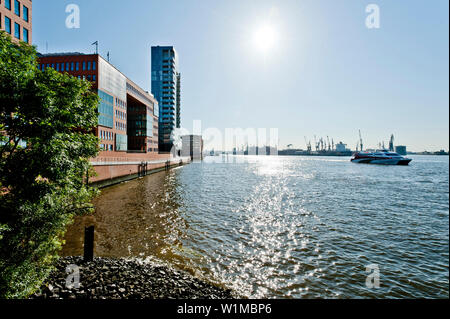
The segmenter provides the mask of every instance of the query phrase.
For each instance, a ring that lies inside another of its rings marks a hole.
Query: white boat
[[[380,150],[375,152],[358,152],[353,155],[351,162],[356,163],[369,164],[392,165],[407,165],[413,160],[402,156],[397,153],[384,150]]]

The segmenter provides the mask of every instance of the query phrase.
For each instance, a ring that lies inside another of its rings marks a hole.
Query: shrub
[[[63,234],[74,215],[92,212],[91,200],[98,192],[85,184],[84,179],[89,169],[89,159],[98,155],[98,138],[92,134],[92,128],[96,127],[98,122],[98,95],[90,91],[90,83],[65,74],[61,74],[49,68],[44,71],[39,70],[37,66],[37,54],[35,48],[24,43],[17,45],[12,43],[9,35],[0,30],[0,231],[0,298],[25,298],[38,289],[49,273],[61,247]]]

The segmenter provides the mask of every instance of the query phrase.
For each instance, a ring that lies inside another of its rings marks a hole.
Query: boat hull
[[[360,158],[358,159],[354,159],[350,160],[354,163],[363,164],[368,164],[387,165],[394,165],[407,166],[413,160],[411,159],[388,159],[368,158]]]

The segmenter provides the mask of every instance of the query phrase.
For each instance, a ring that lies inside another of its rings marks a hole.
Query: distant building
[[[98,94],[101,100],[98,108],[99,114],[98,126],[95,131],[100,140],[100,149],[106,153],[121,152],[158,153],[158,104],[155,98],[125,76],[111,64],[98,54],[66,53],[57,53],[55,54],[39,54],[38,68],[42,70],[52,68],[61,73],[67,73],[77,78],[87,80],[92,83],[91,89]]]
[[[434,153],[434,155],[449,155],[449,153],[447,152],[443,149],[439,151]]]
[[[347,144],[343,144],[341,141],[340,143],[336,144],[335,148],[336,152],[343,152],[341,153],[349,151],[347,148]]]
[[[303,155],[308,153],[308,152],[302,149],[284,149],[286,150],[281,150],[277,151],[278,155],[281,156],[286,156]]]
[[[395,152],[399,154],[400,155],[407,155],[407,147],[405,146],[396,146],[395,148]]]
[[[32,44],[32,0],[0,0],[0,29],[11,35],[13,41],[17,43],[21,41]]]
[[[182,145],[181,156],[186,157],[190,157],[192,161],[193,160],[202,160],[203,158],[203,141],[202,136],[198,135],[186,135],[181,137],[182,141]]]
[[[161,152],[170,152],[175,142],[170,137],[175,128],[181,128],[181,76],[178,70],[178,55],[173,46],[157,46],[151,48],[151,63],[152,71],[151,80],[152,92],[159,104],[159,148]]]

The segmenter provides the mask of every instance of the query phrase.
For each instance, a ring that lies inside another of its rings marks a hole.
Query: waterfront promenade
[[[99,156],[90,161],[97,175],[89,179],[89,182],[95,186],[100,187],[105,187],[136,178],[141,177],[167,169],[189,163],[192,160],[188,157],[174,157],[170,154],[127,153],[125,156],[116,152],[100,152]]]

